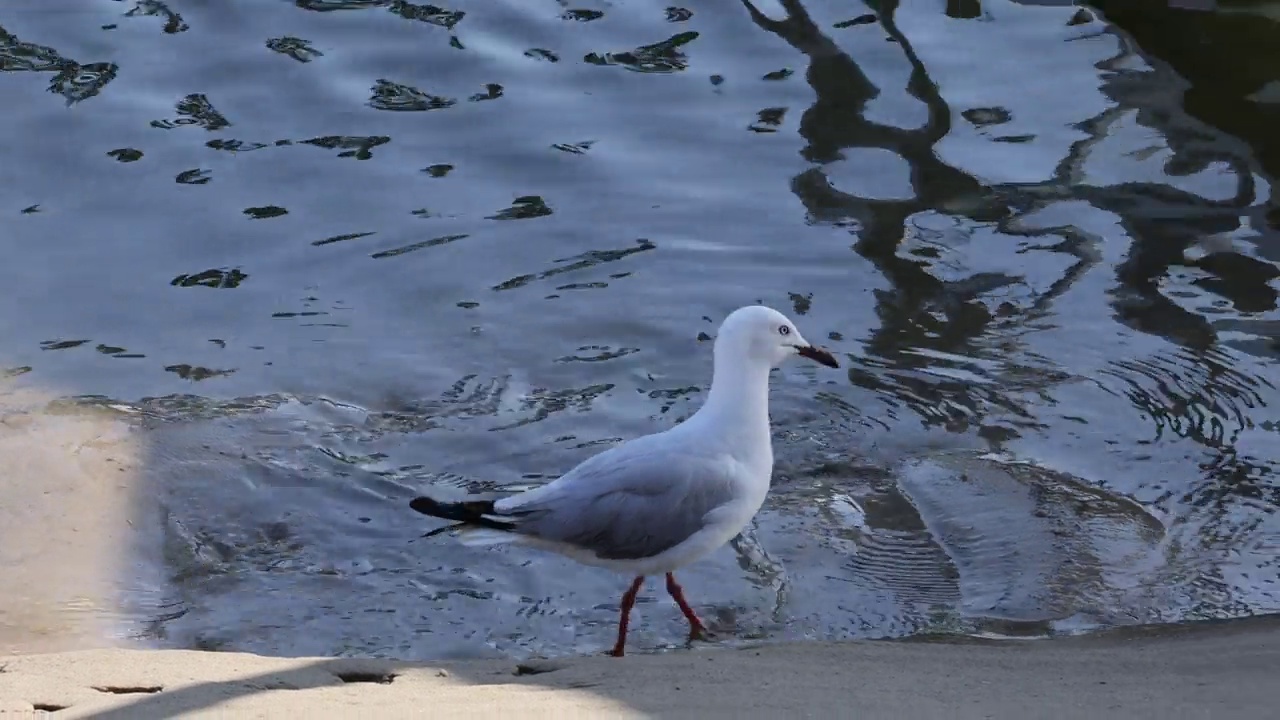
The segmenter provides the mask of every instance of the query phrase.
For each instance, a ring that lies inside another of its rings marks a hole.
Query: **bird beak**
[[[839,363],[831,352],[821,347],[810,345],[805,345],[797,347],[797,353],[801,356],[805,357],[828,367],[835,368],[839,368]]]

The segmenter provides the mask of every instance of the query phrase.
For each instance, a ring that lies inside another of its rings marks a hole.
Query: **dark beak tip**
[[[839,363],[833,354],[825,348],[814,346],[806,346],[799,349],[799,354],[823,365],[832,368],[840,368]]]

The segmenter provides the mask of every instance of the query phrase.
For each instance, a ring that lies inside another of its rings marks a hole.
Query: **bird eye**
[[[778,327],[779,334],[785,336],[789,335],[791,331],[789,327],[785,325]]]

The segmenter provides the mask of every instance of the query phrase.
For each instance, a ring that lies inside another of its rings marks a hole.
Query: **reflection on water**
[[[458,495],[532,488],[609,444],[681,421],[700,403],[714,324],[733,307],[758,300],[785,309],[849,360],[847,379],[788,367],[774,378],[775,485],[765,509],[731,546],[691,571],[685,583],[724,640],[875,637],[942,631],[1031,636],[1108,626],[1279,611],[1276,422],[1277,233],[1269,140],[1254,132],[1270,106],[1229,112],[1194,99],[1214,90],[1143,54],[1159,43],[1107,2],[1094,9],[1012,2],[868,3],[862,15],[789,0],[692,9],[644,5],[422,4],[391,0],[193,3],[148,1],[2,18],[0,84],[13,109],[0,122],[10,146],[0,213],[10,213],[0,280],[20,302],[0,317],[0,382],[58,395],[0,418],[15,443],[33,428],[104,427],[128,439],[130,500],[91,529],[126,567],[81,581],[72,601],[0,591],[0,641],[31,648],[31,607],[60,607],[47,626],[72,645],[103,617],[140,642],[285,654],[369,654],[432,657],[596,651],[610,642],[619,578],[530,551],[417,540],[425,527],[403,502],[427,488]],[[659,593],[640,597],[636,646],[674,647],[681,620]],[[48,442],[59,478],[93,477],[105,465]],[[6,486],[0,507],[37,481]],[[2,563],[33,571],[20,551]]]

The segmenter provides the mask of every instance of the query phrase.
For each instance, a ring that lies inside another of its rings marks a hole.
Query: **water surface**
[[[1038,636],[1112,626],[1280,611],[1275,433],[1277,205],[1254,147],[1184,108],[1185,80],[1093,9],[1007,2],[842,6],[794,1],[684,8],[648,2],[462,2],[445,7],[394,0],[139,0],[19,6],[0,12],[0,120],[5,309],[0,315],[5,428],[26,427],[53,459],[81,473],[14,516],[9,547],[56,548],[110,500],[114,565],[90,583],[49,584],[36,594],[0,591],[0,642],[31,648],[30,607],[58,608],[40,638],[91,617],[124,642],[287,654],[374,654],[413,658],[594,652],[610,645],[623,578],[527,550],[466,548],[417,536],[434,525],[404,506],[411,496],[516,490],[546,481],[610,443],[675,424],[700,404],[709,380],[711,334],[732,308],[757,301],[779,307],[844,358],[844,371],[793,363],[774,375],[775,485],[763,512],[735,544],[681,574],[690,598],[728,644],[750,639],[893,637],[936,631]],[[648,649],[679,644],[683,619],[656,583],[642,594],[632,642]],[[76,491],[107,476],[127,478],[107,497]],[[38,579],[30,552],[0,556]],[[44,470],[9,480],[29,494]]]

